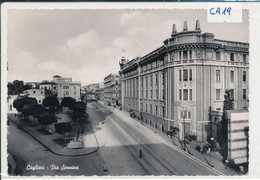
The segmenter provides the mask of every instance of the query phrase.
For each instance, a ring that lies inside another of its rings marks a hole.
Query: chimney
[[[176,25],[174,24],[173,23],[172,32],[173,33],[177,33]]]
[[[188,21],[184,21],[183,27],[183,31],[188,31],[187,22]]]
[[[196,24],[195,29],[197,31],[201,31],[200,24],[199,20],[196,20]]]

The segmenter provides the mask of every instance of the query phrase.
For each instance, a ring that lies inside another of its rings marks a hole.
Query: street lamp
[[[211,151],[214,138],[215,137],[210,137],[211,143],[211,148],[209,148],[210,154],[210,166],[213,167],[214,167],[211,162]]]

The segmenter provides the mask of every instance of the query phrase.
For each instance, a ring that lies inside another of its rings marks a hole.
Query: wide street
[[[107,175],[176,175],[180,176],[185,175],[224,175],[219,172],[211,168],[207,165],[184,153],[172,145],[153,131],[144,126],[121,111],[112,107],[108,107],[97,102],[88,103],[87,112],[92,123],[95,134],[99,147],[98,151],[88,155],[73,157],[55,155],[49,151],[11,121],[9,126],[8,145],[8,151],[14,158],[18,165],[18,174],[23,176],[38,175],[83,175],[87,176],[96,175],[100,176]],[[62,170],[61,165],[79,167],[79,170]],[[27,170],[28,166],[44,166],[44,170]],[[139,150],[142,150],[143,157],[139,157]],[[57,169],[51,169],[54,165],[60,167]]]
[[[88,111],[89,116],[92,121],[94,130],[99,144],[101,154],[107,168],[109,175],[222,175],[213,169],[178,150],[168,143],[161,137],[135,120],[117,110],[112,112],[108,109],[114,109],[111,107],[109,108],[100,104],[97,102],[88,103]],[[139,152],[140,148],[144,154],[142,158],[139,157]]]

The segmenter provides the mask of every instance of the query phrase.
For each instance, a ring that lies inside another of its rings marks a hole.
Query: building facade
[[[183,27],[183,31],[177,33],[175,24],[173,25],[171,37],[165,40],[163,46],[142,57],[138,57],[128,62],[122,57],[120,64],[121,98],[123,109],[128,111],[132,109],[138,118],[154,127],[163,131],[169,130],[171,125],[180,129],[179,135],[182,140],[185,134],[196,134],[199,141],[205,141],[210,136],[217,136],[219,129],[218,125],[221,120],[223,109],[224,94],[227,89],[231,89],[234,100],[234,109],[248,109],[248,98],[249,86],[248,82],[249,68],[249,44],[240,42],[230,41],[215,39],[213,33],[201,33],[199,21],[196,21],[196,25],[195,30],[188,30],[187,23],[185,20]]]
[[[47,90],[51,91],[54,95],[57,95],[58,87],[57,83],[50,81],[44,81],[40,83],[39,88],[40,89],[47,91]]]
[[[108,74],[104,79],[104,103],[107,105],[118,105],[119,103],[119,75],[117,74]]]
[[[17,111],[16,108],[13,107],[13,103],[18,97],[18,95],[8,95],[7,100],[7,113],[10,114],[15,114],[19,112]]]
[[[97,95],[98,93],[97,98],[99,100],[104,101],[104,82],[100,82],[102,83],[99,83],[99,89]]]
[[[71,97],[75,99],[76,101],[80,101],[81,99],[80,92],[81,84],[80,82],[72,81],[72,78],[70,77],[62,77],[57,75],[53,77],[53,82],[57,84],[57,96],[59,100],[60,100],[65,97]]]
[[[23,95],[31,98],[35,98],[37,100],[38,104],[42,104],[43,100],[45,97],[45,90],[43,89],[29,89],[25,91],[24,90]]]

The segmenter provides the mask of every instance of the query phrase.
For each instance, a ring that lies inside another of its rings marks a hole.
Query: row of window
[[[142,99],[153,99],[158,100],[159,98],[159,92],[156,88],[155,93],[155,98],[153,95],[153,90],[150,90],[149,96],[150,94],[149,98],[148,97],[148,90],[141,90],[141,97]],[[163,88],[162,93],[162,100],[166,99],[165,98],[165,92]]]
[[[164,107],[160,107],[160,112],[159,112],[158,108],[159,109],[157,105],[155,107],[155,112],[153,112],[153,107],[150,103],[150,107],[148,112],[148,106],[149,105],[145,104],[145,108],[144,110],[144,105],[143,103],[139,104],[141,105],[140,110],[143,112],[150,113],[152,116],[152,114],[156,115],[160,115],[161,117],[165,117],[165,109]]]
[[[63,94],[63,96],[67,95],[65,96],[69,95],[69,91],[64,91]],[[77,95],[77,91],[73,91],[75,92],[72,94]]]
[[[179,81],[189,81],[187,80],[192,81],[192,69],[187,70],[189,69],[182,69],[184,70],[179,70]]]
[[[178,56],[179,60],[193,59],[193,55],[192,50],[183,50],[185,51],[180,51],[178,52]],[[141,67],[141,72],[145,70],[150,69],[153,67],[159,66],[164,64],[164,60],[160,60],[153,62],[153,63],[142,66]],[[230,61],[235,61],[235,53],[230,53]],[[221,60],[221,54],[220,52],[216,52],[216,60]],[[207,52],[207,58],[213,58],[213,52]],[[244,63],[247,62],[247,55],[245,54],[241,55],[243,56],[243,61]],[[198,58],[200,58],[200,53],[198,53]],[[174,55],[172,55],[172,60],[174,60]],[[128,75],[127,73],[126,75]]]
[[[179,81],[192,81],[192,69],[185,69],[183,70],[179,70]],[[220,80],[220,74],[221,74],[220,70],[216,70],[216,81],[219,82]],[[234,70],[230,71],[230,78],[231,82],[234,82],[234,71],[232,71]],[[246,73],[247,75],[246,71],[243,71],[243,77],[242,77],[244,82],[246,82],[247,77],[245,76],[247,76]]]
[[[155,88],[156,86],[155,93],[155,97],[153,97],[153,75],[149,75],[149,85],[148,82],[148,76],[142,77],[141,78],[141,85],[140,83],[141,89],[141,93],[140,97],[148,99],[148,88],[150,92],[149,98],[151,99],[156,98],[154,99],[159,99],[159,89],[158,91],[159,75],[157,74],[155,74]],[[138,80],[139,79],[135,78],[131,80],[127,80],[125,83],[125,89],[124,87],[125,93],[125,97],[130,97],[137,98],[138,96]],[[164,96],[165,75],[166,74],[162,73],[161,80],[161,84],[162,88],[161,89],[162,93],[162,97],[160,98],[164,99],[165,95]],[[144,83],[145,85],[145,91],[144,88]]]
[[[180,117],[183,119],[191,119],[191,112],[189,111],[180,111]]]
[[[192,101],[192,89],[179,89],[179,100],[182,101]],[[221,89],[216,89],[216,100],[221,100]],[[246,89],[243,89],[243,99],[247,99],[247,94],[246,96],[247,92]],[[234,89],[231,89],[231,98],[234,98]]]
[[[144,84],[145,84],[145,88],[146,87],[148,87],[148,76],[144,76],[146,77],[141,77],[141,87],[144,87]],[[156,72],[155,77],[155,86],[157,86],[159,81],[159,76]],[[149,79],[150,81],[149,86],[153,86],[153,75],[151,75],[153,74],[149,75]],[[164,85],[164,80],[165,80],[164,76],[164,72],[162,75],[162,85]],[[145,79],[145,83],[144,82],[144,78]]]
[[[51,90],[51,87],[49,86],[46,87],[45,85],[45,87],[41,86],[40,89],[44,89],[47,90],[45,89]],[[55,91],[57,87],[55,86],[53,88]]]
[[[179,60],[193,59],[191,58],[193,58],[192,54],[192,50],[186,50],[184,51],[179,51],[178,54]],[[235,55],[234,53],[230,53],[230,61],[235,61]],[[216,52],[216,60],[221,60],[221,56],[220,52]],[[207,58],[213,58],[213,53],[211,52],[207,52]],[[247,62],[247,55],[245,54],[241,55],[243,56],[243,62]],[[172,55],[172,60],[174,60],[174,55]]]
[[[136,78],[129,80],[125,81],[124,85],[124,89],[125,97],[130,97],[137,98],[138,96],[138,78]]]
[[[140,69],[141,67],[141,72],[145,71],[146,70],[152,69],[153,67],[157,67],[164,64],[164,60],[159,60],[155,61],[149,64],[141,66]]]
[[[63,86],[63,89],[69,89],[69,85],[65,85],[67,86]],[[74,86],[74,90],[76,90],[76,86]],[[55,89],[56,89],[56,88],[55,87]]]
[[[189,101],[187,100],[192,101],[192,89],[187,90],[189,89],[179,89],[179,101],[183,101],[181,100],[185,101]]]
[[[221,74],[220,70],[216,70],[216,81],[219,82],[220,82],[221,78],[220,79],[220,74]],[[247,81],[247,72],[245,71],[243,71],[243,78],[242,76],[243,82],[245,82]],[[231,82],[234,82],[234,71],[232,71],[234,70],[230,71],[230,78]]]
[[[33,91],[33,94],[37,93],[35,92],[37,91]],[[43,94],[43,91],[41,91],[41,94]]]
[[[220,89],[216,89],[216,100],[221,100],[221,90]],[[242,95],[244,100],[247,99],[247,90],[245,89],[243,89],[243,95]],[[234,89],[231,89],[230,93],[231,92],[230,94],[232,99],[233,97],[234,99]]]
[[[186,59],[192,59],[192,50],[187,50],[183,51],[180,51],[178,52],[179,56],[179,60]],[[174,59],[174,55],[172,59],[173,61]]]

